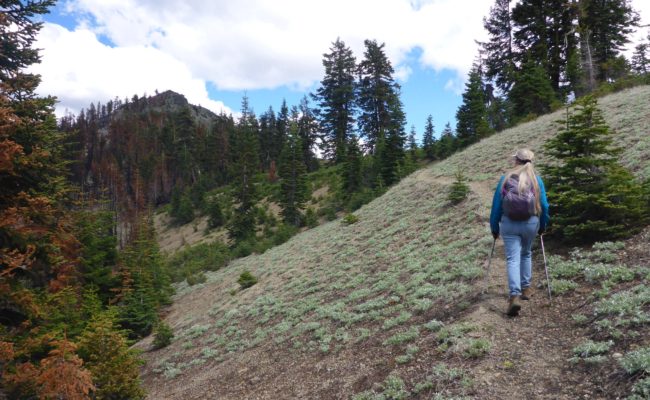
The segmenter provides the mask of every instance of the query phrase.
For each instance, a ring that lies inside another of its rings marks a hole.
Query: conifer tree
[[[386,139],[394,132],[400,133],[403,129],[404,116],[401,107],[401,103],[399,99],[399,86],[394,80],[393,76],[394,70],[384,51],[385,44],[379,44],[373,40],[364,40],[365,47],[364,58],[359,65],[359,78],[357,104],[360,110],[358,121],[360,135],[365,141],[365,146],[370,154],[374,154],[376,144],[381,138]]]
[[[558,135],[546,144],[547,153],[557,160],[557,164],[548,166],[544,170],[553,221],[553,233],[563,240],[586,243],[623,238],[638,231],[642,223],[647,220],[648,212],[644,207],[643,192],[640,184],[636,183],[631,174],[617,163],[617,156],[622,150],[613,146],[612,135],[593,97],[586,96],[576,102],[574,108],[567,118]]]
[[[424,131],[423,138],[423,149],[427,158],[430,160],[436,159],[436,155],[437,151],[436,147],[436,141],[432,116],[430,114],[427,118]]]
[[[137,351],[130,348],[125,333],[119,330],[114,312],[110,310],[102,313],[94,318],[81,336],[79,342],[79,353],[84,360],[86,366],[91,373],[95,387],[93,391],[93,398],[98,400],[121,399],[145,399],[145,393],[139,377],[141,360],[137,357]]]
[[[437,146],[439,151],[438,154],[439,158],[443,159],[453,154],[456,150],[456,138],[449,122],[445,126],[445,127],[441,133],[441,136]]]
[[[254,180],[255,175],[258,171],[258,142],[254,122],[255,118],[248,106],[248,99],[245,95],[242,101],[242,115],[237,126],[233,148],[234,159],[232,171],[235,188],[235,200],[239,204],[228,227],[230,236],[236,240],[251,238],[255,233],[255,222],[254,207],[257,196]],[[279,120],[283,120],[286,112],[288,122],[288,110],[286,110],[286,103],[284,103]]]
[[[512,103],[514,118],[522,118],[531,115],[541,115],[550,111],[557,100],[550,82],[547,77],[543,67],[531,58],[523,65],[522,69],[515,77],[515,82],[508,98]]]
[[[126,247],[121,256],[122,274],[125,279],[123,285],[118,304],[119,308],[120,322],[124,328],[130,330],[130,336],[134,338],[148,335],[152,330],[158,319],[157,311],[161,305],[169,303],[172,290],[170,286],[171,279],[163,268],[163,261],[155,237],[155,233],[151,217],[140,222],[135,239]]]
[[[629,0],[610,0],[606,1],[594,0],[579,0],[579,27],[581,34],[585,38],[582,42],[585,47],[583,51],[589,51],[590,53],[595,75],[598,81],[603,82],[615,76],[616,65],[623,48],[629,41],[629,37],[639,23],[639,15],[631,6]]]
[[[344,195],[349,197],[351,194],[360,190],[362,186],[362,156],[356,136],[355,134],[351,135],[347,145],[348,150],[346,154],[346,158],[342,172],[343,172],[342,181],[342,188]]]
[[[318,109],[319,120],[322,132],[322,150],[325,158],[337,163],[345,161],[346,144],[353,127],[355,106],[355,83],[356,61],[352,52],[339,37],[330,47],[330,53],[323,55],[323,65],[325,69],[325,75],[318,90],[314,96],[318,104]]]
[[[300,116],[298,120],[298,136],[300,137],[302,158],[308,172],[312,172],[318,169],[318,162],[313,150],[316,144],[318,132],[318,123],[314,114],[314,113],[309,104],[308,98],[305,95],[301,100],[298,110],[299,110]]]
[[[286,223],[296,226],[300,226],[302,218],[300,210],[303,208],[308,196],[307,182],[305,174],[306,170],[303,159],[303,150],[300,136],[299,136],[297,123],[290,124],[290,133],[285,142],[284,148],[281,156],[279,172],[281,178],[280,189],[280,204],[282,208],[282,215]]]
[[[510,9],[511,0],[495,0],[494,5],[491,7],[489,16],[483,19],[483,25],[488,33],[489,41],[480,43],[481,47],[485,53],[485,59],[486,75],[487,79],[494,81],[503,94],[507,94],[514,83],[514,74],[517,69],[514,56],[512,32],[512,23]]]
[[[635,51],[631,60],[631,64],[632,70],[636,73],[640,75],[648,74],[650,71],[650,34],[648,37],[649,42],[641,43],[636,46]]]
[[[457,133],[458,145],[461,149],[474,143],[487,136],[491,133],[487,118],[487,111],[484,85],[482,79],[481,65],[476,62],[469,74],[469,78],[466,84],[465,92],[462,94],[463,102],[459,107],[456,114],[457,122]]]
[[[512,11],[512,18],[514,31],[513,36],[514,46],[517,50],[515,57],[518,65],[522,68],[527,62],[531,61],[542,67],[554,93],[558,96],[563,96],[564,88],[568,80],[566,70],[570,56],[574,52],[577,45],[575,36],[574,21],[576,17],[576,11],[569,0],[522,0],[516,4]]]
[[[416,136],[417,134],[416,129],[414,125],[412,125],[411,128],[408,138],[408,146],[409,154],[413,160],[417,156],[418,144],[417,146]]]
[[[95,287],[102,304],[107,305],[114,294],[114,290],[119,286],[119,281],[113,271],[118,259],[117,246],[117,240],[114,229],[114,213],[109,211],[82,211],[75,217],[76,235],[81,245],[81,273],[86,287]]]
[[[260,116],[259,121],[260,128],[259,132],[260,136],[259,140],[260,156],[260,163],[264,170],[269,170],[272,161],[277,161],[279,156],[279,152],[276,148],[277,125],[274,111],[271,106],[267,111]]]

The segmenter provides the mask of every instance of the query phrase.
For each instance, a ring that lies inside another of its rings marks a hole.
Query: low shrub
[[[154,335],[153,348],[156,349],[160,349],[168,346],[171,342],[174,336],[173,332],[170,326],[164,322],[159,322],[154,331],[155,337]]]
[[[347,225],[350,225],[355,223],[359,221],[359,219],[356,215],[352,214],[347,214],[342,220],[343,223]]]
[[[242,272],[237,282],[240,286],[242,290],[245,289],[249,288],[256,284],[258,281],[256,277],[252,275],[249,271],[246,271]]]

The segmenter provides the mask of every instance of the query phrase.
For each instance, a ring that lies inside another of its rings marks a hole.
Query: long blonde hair
[[[532,164],[534,153],[527,149],[520,149],[513,157],[520,162],[517,165],[506,173],[503,182],[504,185],[512,175],[518,176],[518,193],[524,193],[532,185],[535,196],[535,207],[536,215],[541,215],[540,190],[536,173]]]

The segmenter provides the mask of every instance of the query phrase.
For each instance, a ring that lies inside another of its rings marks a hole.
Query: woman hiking
[[[509,301],[506,313],[509,316],[517,316],[521,307],[520,300],[528,300],[532,295],[531,283],[532,273],[531,251],[532,243],[537,233],[543,234],[549,221],[548,203],[543,181],[535,172],[533,165],[534,153],[527,149],[519,149],[512,157],[513,167],[502,176],[496,188],[493,199],[490,221],[492,234],[495,240],[501,235],[503,239],[506,257],[509,292]]]

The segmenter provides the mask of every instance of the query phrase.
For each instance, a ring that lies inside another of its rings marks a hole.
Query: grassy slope
[[[380,198],[357,211],[359,222],[348,227],[337,220],[300,234],[283,245],[259,255],[237,260],[222,270],[210,274],[207,284],[180,288],[166,319],[177,337],[169,348],[144,354],[147,361],[143,376],[151,398],[345,398],[371,389],[400,399],[400,392],[425,399],[435,391],[481,398],[480,360],[499,340],[484,326],[464,322],[482,301],[477,293],[482,283],[481,274],[491,241],[487,224],[490,189],[512,151],[519,146],[531,147],[538,155],[540,165],[546,162],[540,145],[558,130],[553,122],[563,117],[561,111],[491,137],[444,161],[411,175]],[[650,177],[650,87],[641,87],[604,98],[600,102],[609,125],[619,133],[618,140],[626,149],[621,161],[639,176]],[[446,191],[458,166],[465,170],[474,192],[460,206],[450,207],[446,202]],[[257,286],[238,292],[237,276],[247,269],[260,279]],[[145,349],[150,344],[150,338],[138,344]]]

